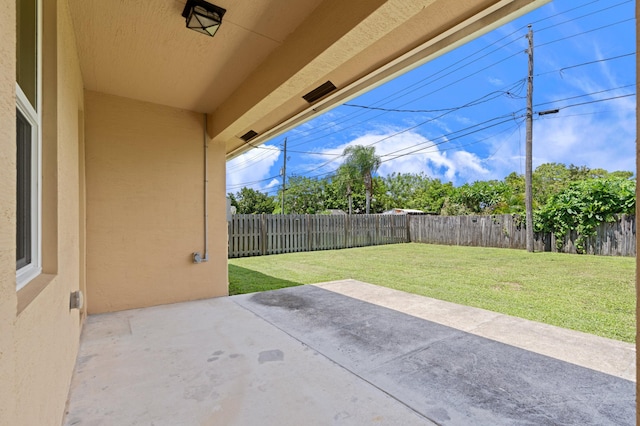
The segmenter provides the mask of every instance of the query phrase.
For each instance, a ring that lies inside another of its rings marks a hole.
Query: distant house
[[[425,212],[420,210],[414,209],[408,209],[396,208],[394,209],[388,210],[382,213],[382,214],[387,215],[423,215],[428,214]]]

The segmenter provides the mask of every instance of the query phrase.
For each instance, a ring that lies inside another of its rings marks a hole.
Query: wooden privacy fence
[[[602,224],[598,227],[594,236],[587,238],[584,245],[585,253],[599,255],[622,256],[635,256],[637,252],[636,243],[636,224],[635,215],[619,215],[616,222]],[[577,238],[577,233],[573,231],[564,239],[561,251],[567,253],[576,253],[575,242]],[[553,251],[556,251],[555,237],[551,236],[551,247]]]
[[[409,225],[410,241],[423,243],[453,245],[526,249],[526,240],[524,224],[524,218],[518,215],[498,215],[494,216],[412,216]],[[584,245],[587,254],[622,256],[636,256],[636,230],[635,215],[619,215],[617,222],[601,224],[597,229],[596,235],[587,239]],[[556,237],[548,233],[535,233],[534,247],[536,251],[557,251]],[[569,233],[564,239],[561,251],[567,253],[576,253],[575,242],[578,234],[574,231]]]
[[[296,252],[324,250],[408,242],[408,217],[404,215],[263,215],[233,215],[229,225],[229,258]]]
[[[526,238],[523,218],[517,215],[473,216],[419,216],[397,215],[233,215],[229,225],[229,258],[294,252],[324,250],[409,242],[449,245],[526,249]],[[636,256],[636,224],[634,215],[619,215],[617,222],[601,224],[597,229],[596,235],[587,239],[584,245],[586,254],[622,256]],[[535,234],[534,247],[536,251],[558,251],[555,236],[548,233]],[[577,238],[577,232],[571,232],[564,239],[560,252],[576,253],[575,242]]]
[[[526,249],[526,238],[523,220],[519,215],[499,215],[497,216],[416,216],[411,218],[409,229],[411,241],[421,243],[468,246]],[[534,244],[535,251],[545,251],[545,237],[536,234]]]

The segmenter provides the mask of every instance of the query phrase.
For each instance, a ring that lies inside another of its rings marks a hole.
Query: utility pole
[[[532,109],[533,87],[533,33],[531,25],[528,25],[529,30],[527,36],[529,46],[527,50],[528,58],[528,78],[527,95],[526,118],[526,157],[525,161],[526,165],[525,170],[525,198],[526,220],[525,224],[526,228],[526,248],[528,252],[534,252],[533,212],[532,172],[532,129],[533,125],[532,120],[533,113]]]
[[[282,186],[282,199],[281,214],[285,215],[285,201],[286,179],[286,173],[287,151],[287,138],[285,138],[284,143],[284,148],[283,150],[284,154],[284,158],[282,172],[283,181]]]

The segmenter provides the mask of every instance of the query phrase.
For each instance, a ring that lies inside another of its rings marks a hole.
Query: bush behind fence
[[[517,215],[473,216],[417,216],[395,215],[234,215],[229,225],[229,258],[295,252],[336,249],[408,242],[451,245],[526,249],[526,238],[523,218]],[[599,225],[595,235],[586,240],[585,251],[589,254],[621,256],[636,256],[636,235],[635,215],[620,215],[616,222]],[[558,251],[555,237],[548,233],[535,234],[534,246],[536,251]],[[561,252],[576,253],[575,242],[578,234],[572,232],[563,239]]]
[[[526,235],[524,225],[524,217],[517,215],[497,215],[493,216],[416,216],[411,218],[410,225],[410,240],[414,242],[451,245],[526,249]],[[614,223],[604,223],[599,226],[595,235],[587,239],[584,245],[586,254],[621,256],[636,256],[636,234],[635,215],[620,215]],[[557,249],[555,235],[548,233],[536,233],[534,239],[534,250],[539,251],[548,251],[570,253],[577,253],[575,243],[578,236],[576,232],[572,230],[563,240],[561,250]]]

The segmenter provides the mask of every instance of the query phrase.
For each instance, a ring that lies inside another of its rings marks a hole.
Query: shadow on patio
[[[635,350],[633,345],[353,281],[343,281],[92,316],[87,319],[71,389],[66,425],[141,425],[266,425],[387,424],[392,425],[449,424],[453,425],[550,424],[635,424]]]

